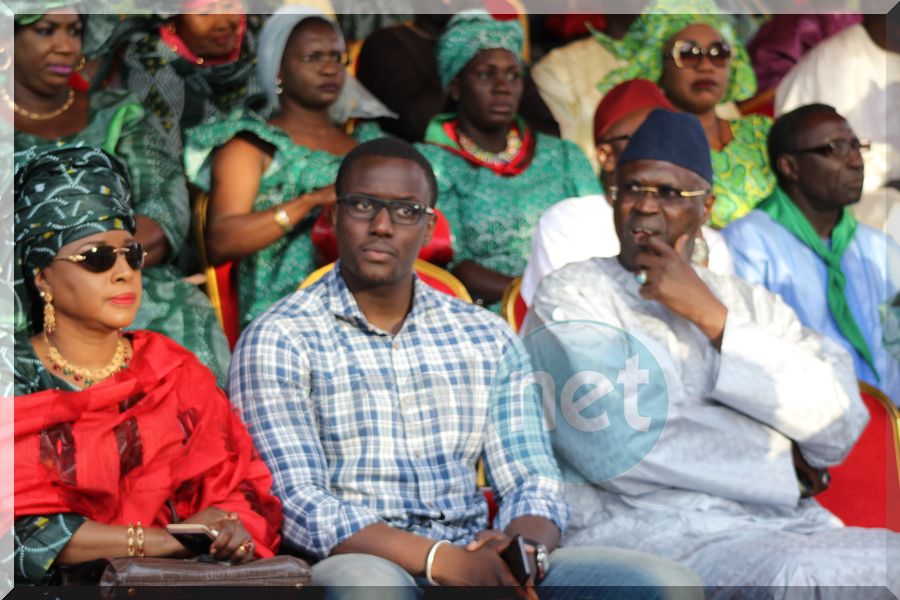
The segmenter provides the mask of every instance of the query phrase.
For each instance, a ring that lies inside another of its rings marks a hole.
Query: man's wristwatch
[[[537,572],[535,575],[535,583],[540,582],[546,575],[549,570],[550,564],[549,551],[546,545],[540,543],[528,538],[523,538],[526,544],[533,547],[535,550],[535,560],[537,568]]]

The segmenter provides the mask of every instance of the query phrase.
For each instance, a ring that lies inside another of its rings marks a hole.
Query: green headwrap
[[[25,26],[30,25],[38,21],[48,12],[58,9],[68,7],[74,7],[83,0],[46,0],[39,2],[32,0],[8,0],[7,3],[14,14],[14,23],[18,26]],[[30,9],[38,9],[43,12],[37,13],[26,12]]]
[[[490,49],[505,49],[521,59],[524,41],[524,33],[518,20],[498,20],[483,10],[468,10],[455,15],[448,23],[444,32],[438,41],[436,49],[436,60],[442,87],[446,90],[449,84],[462,70],[469,61],[482,51]]]
[[[705,24],[715,29],[732,49],[731,71],[729,83],[724,101],[743,100],[754,95],[757,87],[755,74],[745,48],[736,35],[730,23],[722,18],[713,0],[653,0],[631,26],[623,40],[615,40],[597,31],[594,35],[598,42],[627,64],[608,73],[597,85],[598,90],[605,93],[616,85],[625,81],[641,78],[656,82],[661,79],[664,68],[663,49],[668,40],[681,31],[694,24]]]
[[[14,213],[15,237],[15,253],[16,333],[22,332],[30,319],[34,332],[40,329],[30,308],[34,300],[33,277],[40,269],[49,265],[62,246],[95,233],[113,230],[135,231],[135,221],[131,206],[131,191],[126,168],[120,160],[98,148],[86,146],[70,146],[35,155],[16,173]]]

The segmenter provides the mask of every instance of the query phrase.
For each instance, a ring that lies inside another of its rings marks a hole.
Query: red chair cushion
[[[418,258],[437,265],[446,265],[453,259],[453,251],[449,223],[439,209],[435,209],[436,223],[432,239],[419,253]],[[320,213],[313,226],[311,236],[313,244],[317,251],[320,265],[328,264],[337,260],[338,256],[337,245],[331,222],[331,210],[329,206]]]
[[[238,295],[237,291],[236,278],[237,269],[235,261],[229,261],[214,268],[223,321],[223,329],[231,349],[234,349],[240,333],[239,322]]]
[[[870,421],[857,442],[843,463],[830,469],[831,479],[830,488],[815,497],[826,508],[843,520],[847,526],[889,528],[895,531],[900,531],[899,515],[900,509],[900,483],[898,475],[891,417],[877,399],[863,392],[862,398],[870,413]],[[888,505],[891,509],[889,516]]]
[[[516,325],[516,331],[520,331],[526,316],[528,308],[520,293],[516,296],[513,308],[513,315]]]

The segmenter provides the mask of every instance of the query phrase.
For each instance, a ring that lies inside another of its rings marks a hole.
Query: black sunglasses
[[[133,242],[118,249],[109,245],[100,245],[89,248],[80,254],[65,256],[57,256],[52,260],[67,260],[77,264],[93,273],[100,273],[110,270],[115,264],[119,253],[124,256],[127,264],[134,270],[143,269],[146,253],[141,243]]]
[[[732,55],[732,51],[729,45],[723,41],[717,41],[710,44],[708,48],[704,49],[698,44],[691,40],[677,40],[670,53],[670,57],[678,68],[696,68],[702,63],[703,57],[709,58],[711,64],[717,68],[722,68],[728,65]]]

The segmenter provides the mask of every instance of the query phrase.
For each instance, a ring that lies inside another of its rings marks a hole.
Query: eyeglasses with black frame
[[[337,203],[345,208],[350,217],[362,220],[371,221],[380,213],[382,209],[387,209],[393,224],[404,226],[413,226],[419,223],[423,215],[434,215],[435,209],[418,203],[400,200],[390,201],[363,194],[347,194],[338,197]]]
[[[349,65],[349,54],[345,51],[341,52],[337,51],[327,52],[316,51],[307,55],[300,57],[300,61],[307,64],[313,64],[317,65],[328,64],[339,64],[345,66]]]
[[[797,149],[786,152],[788,154],[816,153],[825,156],[833,156],[837,158],[846,158],[850,155],[851,151],[863,152],[871,149],[871,143],[854,138],[852,139],[840,138],[831,141],[825,144],[808,148]]]
[[[118,248],[108,245],[99,245],[91,247],[81,253],[67,256],[57,256],[53,260],[65,260],[75,263],[93,273],[103,273],[113,268],[119,254],[124,256],[127,264],[134,270],[142,270],[147,254],[140,242],[134,242]]]
[[[677,40],[666,58],[672,59],[678,68],[696,68],[702,63],[703,57],[709,58],[711,64],[717,68],[722,68],[728,65],[732,57],[732,50],[726,42],[722,41],[713,42],[705,49],[693,40]]]
[[[678,204],[687,199],[708,196],[712,191],[708,189],[700,190],[680,190],[672,186],[667,185],[651,186],[630,182],[620,186],[610,186],[609,191],[614,202],[622,201],[630,203],[635,202],[646,194],[654,195],[660,202],[667,204]]]

